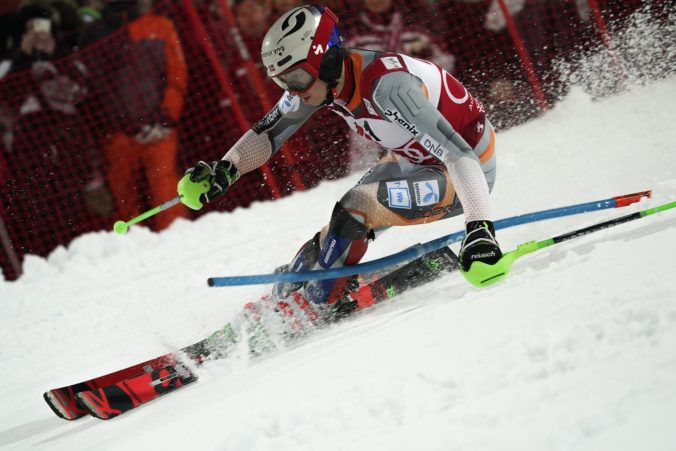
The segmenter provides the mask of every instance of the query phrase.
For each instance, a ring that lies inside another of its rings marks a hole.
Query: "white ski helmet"
[[[314,6],[303,6],[292,9],[280,17],[270,28],[264,38],[261,51],[262,60],[268,74],[279,86],[288,91],[301,92],[307,91],[317,78],[321,78],[320,73],[320,66],[323,58],[330,48],[341,48],[343,40],[342,34],[337,26],[338,19],[329,8]]]

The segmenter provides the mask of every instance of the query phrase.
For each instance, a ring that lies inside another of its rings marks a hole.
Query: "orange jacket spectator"
[[[108,182],[117,203],[117,214],[124,219],[130,219],[149,207],[157,205],[176,196],[176,187],[179,180],[176,161],[179,142],[176,127],[182,111],[187,85],[187,69],[177,32],[169,19],[152,13],[147,13],[128,23],[120,30],[112,32],[125,21],[135,16],[134,10],[104,10],[104,19],[94,24],[84,38],[90,42],[108,34],[115,44],[106,48],[117,48],[117,55],[106,54],[95,63],[105,69],[107,86],[99,97],[97,106],[108,110],[113,130],[104,150],[108,158]],[[155,229],[159,230],[168,226],[176,217],[185,216],[186,210],[180,206],[154,217]],[[139,169],[143,170],[151,194],[150,205],[143,205],[136,190],[135,175]]]

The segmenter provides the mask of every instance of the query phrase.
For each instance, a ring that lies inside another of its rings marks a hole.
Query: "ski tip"
[[[70,421],[76,420],[88,414],[78,406],[74,398],[69,400],[64,392],[60,389],[48,390],[43,394],[43,398],[54,413],[61,418]]]
[[[107,420],[116,416],[116,414],[112,414],[97,407],[97,402],[95,401],[95,397],[92,391],[85,391],[75,394],[76,398],[79,406],[80,406],[90,415],[101,420]]]

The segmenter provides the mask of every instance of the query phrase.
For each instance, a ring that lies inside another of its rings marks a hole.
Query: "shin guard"
[[[333,211],[327,234],[322,242],[316,267],[326,269],[340,267],[346,265],[353,265],[359,262],[364,255],[368,247],[369,229],[355,218],[337,202]],[[309,281],[305,288],[305,293],[308,299],[314,303],[333,303],[343,295],[353,277],[349,276],[335,279]]]

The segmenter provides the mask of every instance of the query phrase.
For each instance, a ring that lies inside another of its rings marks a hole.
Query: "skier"
[[[369,240],[388,227],[427,223],[465,213],[466,233],[459,255],[461,270],[468,273],[475,262],[482,262],[482,270],[490,269],[502,256],[490,219],[489,194],[495,180],[494,132],[483,107],[456,79],[435,64],[402,54],[345,48],[337,18],[329,8],[302,6],[285,13],[269,28],[262,45],[262,60],[269,77],[285,91],[279,102],[232,146],[220,161],[201,161],[186,171],[192,182],[209,181],[212,188],[200,198],[208,203],[222,195],[243,175],[263,165],[281,146],[318,109],[325,107],[342,117],[357,134],[391,151],[336,203],[328,225],[304,244],[285,270],[298,271],[333,268],[358,263],[366,252]],[[280,299],[302,289],[305,297],[315,304],[331,304],[340,299],[350,287],[351,277],[278,285],[273,290]]]

